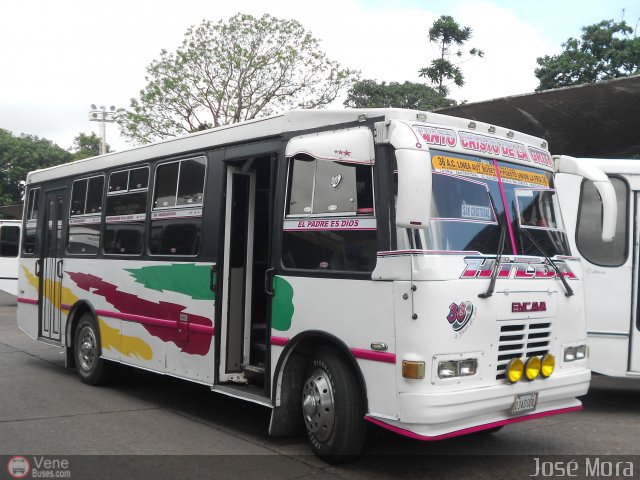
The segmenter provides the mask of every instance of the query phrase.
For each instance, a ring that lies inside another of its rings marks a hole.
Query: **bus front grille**
[[[541,356],[548,353],[550,342],[552,326],[549,320],[534,319],[536,320],[510,321],[502,325],[500,329],[500,334],[496,367],[496,380],[505,379],[505,374],[506,366],[512,358],[520,358],[524,361],[531,356]]]

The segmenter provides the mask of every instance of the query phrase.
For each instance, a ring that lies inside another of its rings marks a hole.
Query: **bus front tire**
[[[307,435],[311,448],[317,456],[330,463],[337,463],[351,460],[361,452],[366,432],[364,417],[365,411],[362,393],[355,372],[341,358],[340,354],[332,348],[326,347],[317,350],[311,357],[308,365],[302,390],[302,413]]]
[[[112,380],[116,370],[115,364],[100,357],[101,351],[99,332],[96,320],[90,313],[85,313],[80,319],[75,331],[74,352],[76,367],[81,380],[83,383],[94,386],[105,384]]]

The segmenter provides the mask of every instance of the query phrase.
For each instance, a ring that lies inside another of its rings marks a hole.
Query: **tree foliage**
[[[395,82],[385,83],[387,82],[378,83],[374,80],[363,80],[355,82],[348,92],[347,100],[343,104],[348,107],[359,108],[401,108],[425,110],[430,110],[455,105],[454,101],[447,98],[434,89],[426,85],[407,81],[403,83]]]
[[[279,19],[266,14],[259,18],[244,14],[238,14],[225,21],[214,23],[206,21],[196,27],[189,28],[180,47],[173,53],[163,50],[159,58],[147,67],[147,84],[137,99],[131,99],[130,110],[120,110],[118,116],[123,135],[137,142],[142,143],[268,115],[292,108],[315,108],[324,106],[334,100],[339,92],[350,85],[357,76],[356,72],[343,68],[321,51],[319,41],[297,21]]]
[[[48,140],[29,135],[15,136],[7,130],[0,129],[0,205],[7,205],[20,203],[23,199],[25,182],[27,173],[33,170],[49,167],[71,161],[73,157],[71,153],[59,147]]]
[[[472,31],[470,27],[461,27],[452,16],[444,15],[436,20],[429,30],[429,41],[436,46],[439,56],[430,62],[430,66],[419,70],[419,75],[428,79],[435,87],[437,91],[446,97],[449,93],[451,83],[459,87],[464,86],[464,76],[459,65],[473,57],[484,57],[484,51],[474,48],[465,51],[461,48],[472,36]]]
[[[79,135],[74,138],[74,144],[72,148],[73,158],[76,160],[87,158],[100,155],[101,138],[93,132],[89,135],[81,132]],[[109,152],[111,151],[109,144],[106,144],[106,151]]]
[[[562,45],[564,51],[557,55],[540,57],[536,60],[540,68],[536,68],[535,73],[540,82],[537,91],[586,83],[590,83],[622,77],[637,73],[640,62],[640,40],[632,28],[624,21],[604,20],[596,24],[582,27],[582,35],[580,39],[570,38]]]

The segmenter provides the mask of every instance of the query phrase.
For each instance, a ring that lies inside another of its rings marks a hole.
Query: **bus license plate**
[[[535,393],[531,393],[516,395],[513,404],[511,408],[511,414],[517,414],[535,410],[538,396],[538,392],[533,392]]]

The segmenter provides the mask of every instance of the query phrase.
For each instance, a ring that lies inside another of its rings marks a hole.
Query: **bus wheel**
[[[80,319],[76,328],[74,346],[74,352],[77,370],[82,382],[94,386],[107,383],[112,379],[116,369],[116,365],[99,357],[101,351],[97,324],[93,316],[89,313],[85,313]]]
[[[342,361],[338,352],[331,348],[324,347],[318,350],[311,356],[302,390],[302,412],[308,438],[314,453],[326,461],[332,463],[347,461],[358,455],[362,449],[366,430],[363,399],[354,370]]]

